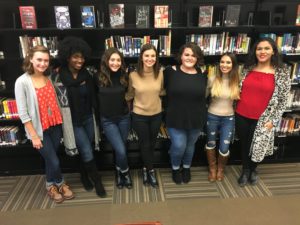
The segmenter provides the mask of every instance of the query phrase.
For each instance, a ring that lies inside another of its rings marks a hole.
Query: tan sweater
[[[230,99],[229,78],[223,78],[222,81],[222,87],[221,96],[219,97],[215,97],[211,98],[211,101],[209,105],[208,112],[215,115],[222,116],[229,116],[234,115],[233,102],[234,101]],[[208,80],[208,86],[211,90],[211,87],[215,77],[213,77]]]
[[[155,80],[153,72],[149,73],[145,73],[141,78],[136,71],[129,73],[129,82],[128,91],[126,94],[126,100],[129,101],[133,99],[133,112],[140,115],[146,115],[148,116],[157,114],[162,111],[161,96],[165,94],[163,87],[163,75],[162,71],[159,72],[159,76]]]

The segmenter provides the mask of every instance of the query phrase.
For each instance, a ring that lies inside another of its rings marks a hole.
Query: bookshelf
[[[105,49],[105,40],[111,37],[120,36],[129,36],[142,39],[145,35],[157,40],[161,36],[167,36],[171,31],[171,45],[170,54],[161,56],[159,61],[164,65],[177,63],[174,58],[180,46],[186,42],[186,36],[197,35],[220,35],[224,33],[232,37],[244,34],[251,38],[250,45],[258,38],[260,33],[274,33],[279,36],[288,33],[296,34],[300,33],[300,26],[295,26],[296,13],[299,0],[287,0],[283,3],[279,0],[267,0],[263,1],[257,0],[207,0],[203,1],[193,0],[146,0],[142,2],[137,0],[124,0],[120,1],[112,0],[47,0],[43,1],[35,0],[0,0],[0,51],[4,51],[4,59],[0,59],[0,68],[1,78],[5,81],[6,89],[0,91],[0,97],[14,97],[13,89],[15,80],[22,73],[21,68],[22,60],[19,37],[23,36],[36,37],[57,37],[57,40],[61,40],[65,37],[71,35],[81,37],[87,41],[93,50],[92,57],[86,64],[98,67],[101,56]],[[0,174],[27,173],[36,173],[43,170],[43,162],[39,155],[27,141],[27,143],[11,147],[0,147]],[[241,5],[240,10],[239,25],[230,27],[214,26],[220,17],[213,16],[213,27],[198,27],[199,6],[212,5],[215,11],[219,13],[226,9],[227,5]],[[272,162],[293,161],[300,161],[300,152],[296,150],[300,139],[299,133],[292,136],[285,136],[276,138],[276,145],[278,149],[274,155],[268,160]],[[154,28],[154,5],[169,5],[172,25],[165,28]],[[19,6],[35,6],[37,29],[22,29],[19,11]],[[104,168],[113,168],[114,158],[112,148],[104,139],[101,143],[102,151],[95,153],[98,165]],[[124,4],[124,15],[125,23],[124,28],[111,28],[109,17],[109,4]],[[53,6],[64,6],[69,6],[71,29],[57,29]],[[167,151],[170,141],[165,139],[159,139],[155,153],[155,164],[162,166],[170,166]],[[95,6],[96,28],[82,28],[80,6],[84,5]],[[136,28],[136,5],[150,5],[149,28]],[[269,11],[271,16],[269,25],[249,25],[249,14],[260,11]],[[129,141],[128,146],[128,159],[131,167],[138,166],[140,162],[137,141]],[[197,165],[206,163],[203,151],[205,138],[199,138],[193,163]],[[63,171],[76,171],[76,158],[66,157],[62,149],[61,154]],[[232,154],[230,163],[240,163],[240,155],[237,142],[231,145]],[[287,54],[282,56],[285,62],[300,62],[300,55],[294,54]],[[204,57],[207,64],[213,64],[219,61],[220,56],[216,54],[209,54]],[[0,126],[14,125],[22,126],[20,121],[0,120]],[[125,57],[126,64],[137,63],[137,55]],[[238,59],[241,63],[245,62],[247,54],[238,54]],[[296,113],[300,114],[299,110],[291,108],[287,113]],[[292,89],[300,89],[299,84],[294,84]],[[98,23],[99,17],[103,26]]]

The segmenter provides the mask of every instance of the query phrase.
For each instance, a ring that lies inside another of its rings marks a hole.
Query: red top
[[[54,89],[49,80],[48,80],[46,85],[44,87],[35,89],[36,91],[38,101],[40,117],[43,130],[43,131],[47,129],[51,126],[56,126],[54,125],[62,124],[62,117],[57,103]]]
[[[262,113],[265,111],[274,91],[275,83],[274,74],[267,73],[255,71],[250,71],[249,73],[243,82],[240,99],[237,103],[236,112],[242,116],[247,118],[254,119],[258,120]]]

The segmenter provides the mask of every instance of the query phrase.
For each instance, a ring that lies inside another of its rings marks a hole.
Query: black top
[[[120,78],[121,74],[120,72],[115,72],[117,73],[111,73],[111,77],[112,85],[110,86],[104,87],[100,87],[99,83],[97,81],[98,85],[98,89],[97,94],[99,106],[100,116],[102,116],[108,118],[119,116],[123,116],[129,112],[125,98],[125,94],[127,90],[120,82]]]
[[[167,95],[166,102],[166,126],[168,127],[182,129],[203,129],[206,121],[206,116],[207,110],[206,103],[206,99],[205,95],[207,82],[207,74],[200,71],[196,74],[188,74],[182,71],[178,65],[175,71],[171,66],[164,69],[164,83],[166,90]]]

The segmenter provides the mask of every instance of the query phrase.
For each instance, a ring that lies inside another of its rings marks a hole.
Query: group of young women
[[[91,50],[86,42],[77,37],[67,37],[59,44],[58,55],[61,66],[49,75],[49,52],[45,47],[37,46],[31,49],[24,61],[23,68],[25,73],[16,80],[15,93],[20,118],[24,124],[27,136],[45,160],[46,188],[50,197],[58,203],[66,199],[72,199],[74,195],[70,188],[65,182],[60,169],[57,153],[62,137],[68,155],[80,154],[80,177],[85,190],[95,189],[98,196],[105,197],[106,193],[93,156],[93,149],[99,146],[99,124],[107,139],[111,144],[115,152],[116,184],[117,188],[132,188],[133,184],[129,170],[126,147],[127,136],[132,126],[138,137],[143,166],[141,173],[143,184],[157,188],[159,184],[153,165],[154,152],[157,136],[162,120],[162,97],[166,103],[164,109],[167,129],[171,142],[169,151],[173,180],[176,184],[187,183],[192,179],[190,169],[195,149],[195,144],[201,132],[206,129],[207,137],[206,151],[209,167],[208,181],[212,182],[216,180],[220,181],[224,179],[224,169],[230,154],[229,146],[234,134],[235,127],[241,143],[242,161],[242,171],[238,181],[239,185],[256,184],[257,178],[256,166],[264,157],[273,153],[274,128],[280,119],[286,104],[290,86],[288,72],[281,62],[277,47],[272,39],[266,38],[258,40],[250,51],[249,58],[241,75],[239,74],[237,59],[233,53],[222,54],[216,73],[208,78],[201,49],[195,43],[186,43],[179,49],[177,66],[167,66],[163,71],[160,67],[156,48],[149,43],[142,46],[136,69],[127,75],[123,55],[115,47],[105,51],[101,60],[99,73],[93,76],[84,67],[85,60],[89,57]]]

